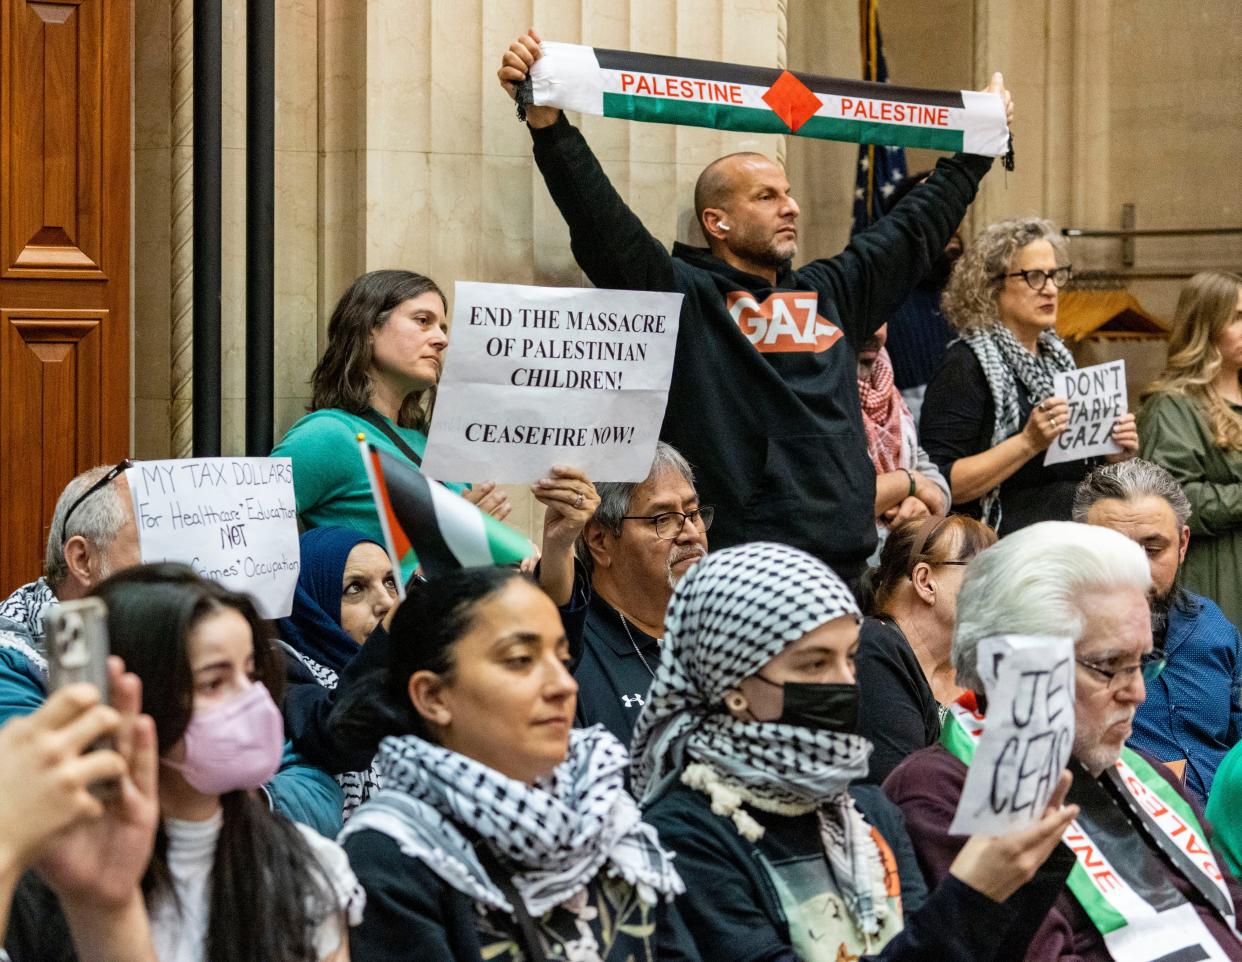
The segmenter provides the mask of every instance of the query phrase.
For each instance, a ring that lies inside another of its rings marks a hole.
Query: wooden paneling
[[[0,594],[40,573],[48,524],[57,496],[71,477],[94,464],[118,461],[129,449],[129,298],[131,0],[0,0]]]

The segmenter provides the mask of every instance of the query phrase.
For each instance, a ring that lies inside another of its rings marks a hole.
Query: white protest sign
[[[667,401],[683,294],[538,287],[458,282],[455,289],[452,335],[422,465],[423,472],[436,479],[528,483],[549,475],[552,465],[563,464],[583,469],[593,481],[639,481],[649,473]]]
[[[1055,374],[1055,394],[1068,400],[1069,411],[1066,429],[1054,439],[1047,451],[1044,464],[1049,465],[1101,455],[1120,453],[1122,449],[1110,436],[1115,421],[1126,413],[1128,404],[1124,359]]]
[[[261,618],[270,619],[288,616],[300,567],[300,548],[291,459],[287,458],[218,458],[140,461],[126,472],[133,497],[143,562],[179,561],[230,589],[252,595]]]
[[[981,640],[977,654],[978,671],[987,691],[986,724],[972,760],[949,834],[1000,834],[1032,824],[1042,817],[1070,755],[1074,736],[1074,652],[1071,638],[1000,636]]]

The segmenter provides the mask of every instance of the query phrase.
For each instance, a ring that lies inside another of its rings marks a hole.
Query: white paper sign
[[[287,458],[220,458],[141,461],[127,471],[139,531],[141,555],[144,562],[174,561],[184,563],[230,589],[252,595],[261,618],[270,619],[288,616],[300,567],[300,548],[291,459]]]
[[[528,483],[548,475],[552,465],[563,464],[583,469],[593,481],[640,481],[649,474],[667,401],[683,294],[540,287],[458,282],[455,289],[452,336],[422,466],[428,476],[444,480]]]
[[[1116,420],[1126,413],[1128,403],[1124,359],[1055,374],[1055,395],[1067,399],[1069,407],[1068,423],[1065,430],[1054,439],[1047,451],[1044,464],[1049,465],[1101,455],[1121,453],[1122,448],[1111,439],[1111,431]]]
[[[977,656],[978,670],[987,691],[986,724],[969,769],[949,834],[1000,834],[1032,824],[1041,818],[1071,754],[1074,735],[1074,655],[1072,638],[1001,636],[980,641]]]

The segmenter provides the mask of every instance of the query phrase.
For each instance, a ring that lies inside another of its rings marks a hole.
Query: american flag
[[[864,229],[880,218],[884,212],[884,200],[907,175],[907,169],[904,148],[860,145],[856,186],[854,194],[852,233]],[[875,82],[887,82],[888,74],[883,52],[877,13],[878,0],[859,0],[863,79]]]

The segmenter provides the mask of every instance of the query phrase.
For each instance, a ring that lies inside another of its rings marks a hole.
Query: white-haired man
[[[1073,520],[1107,527],[1124,534],[1143,548],[1151,569],[1154,590],[1151,597],[1153,644],[1167,662],[1164,669],[1147,690],[1147,699],[1136,714],[1130,745],[1165,761],[1185,760],[1184,783],[1200,802],[1205,804],[1217,769],[1226,753],[1242,736],[1242,636],[1213,601],[1183,588],[1179,572],[1189,544],[1191,505],[1179,482],[1163,466],[1138,458],[1096,468],[1078,485],[1074,495]]]
[[[536,496],[547,506],[540,581],[559,606],[576,656],[573,671],[579,685],[577,723],[584,726],[601,723],[627,746],[660,658],[659,642],[664,633],[664,616],[677,581],[708,552],[707,532],[713,517],[713,508],[700,503],[691,466],[672,446],[660,441],[648,477],[640,483],[608,482],[595,487],[579,472],[567,472],[547,485],[535,485]],[[573,573],[575,548],[582,565]]]
[[[1080,815],[1063,837],[1062,858],[1078,860],[1064,890],[1035,934],[1025,958],[1030,962],[1117,960],[1242,960],[1242,943],[1235,930],[1235,907],[1242,891],[1211,849],[1197,807],[1168,768],[1125,747],[1137,709],[1145,697],[1144,676],[1154,670],[1148,598],[1152,580],[1145,555],[1133,541],[1110,529],[1067,522],[1046,522],[1018,531],[978,556],[969,566],[958,598],[953,657],[958,683],[971,690],[950,709],[941,745],[914,754],[891,774],[883,789],[900,806],[930,885],[944,874],[964,840],[947,833],[968,771],[963,756],[972,731],[986,726],[986,695],[975,660],[980,640],[1003,634],[1057,635],[1073,637],[1075,661],[1075,733],[1070,767],[1075,779],[1067,800],[1080,805]],[[1060,885],[1055,856],[1030,885]]]

